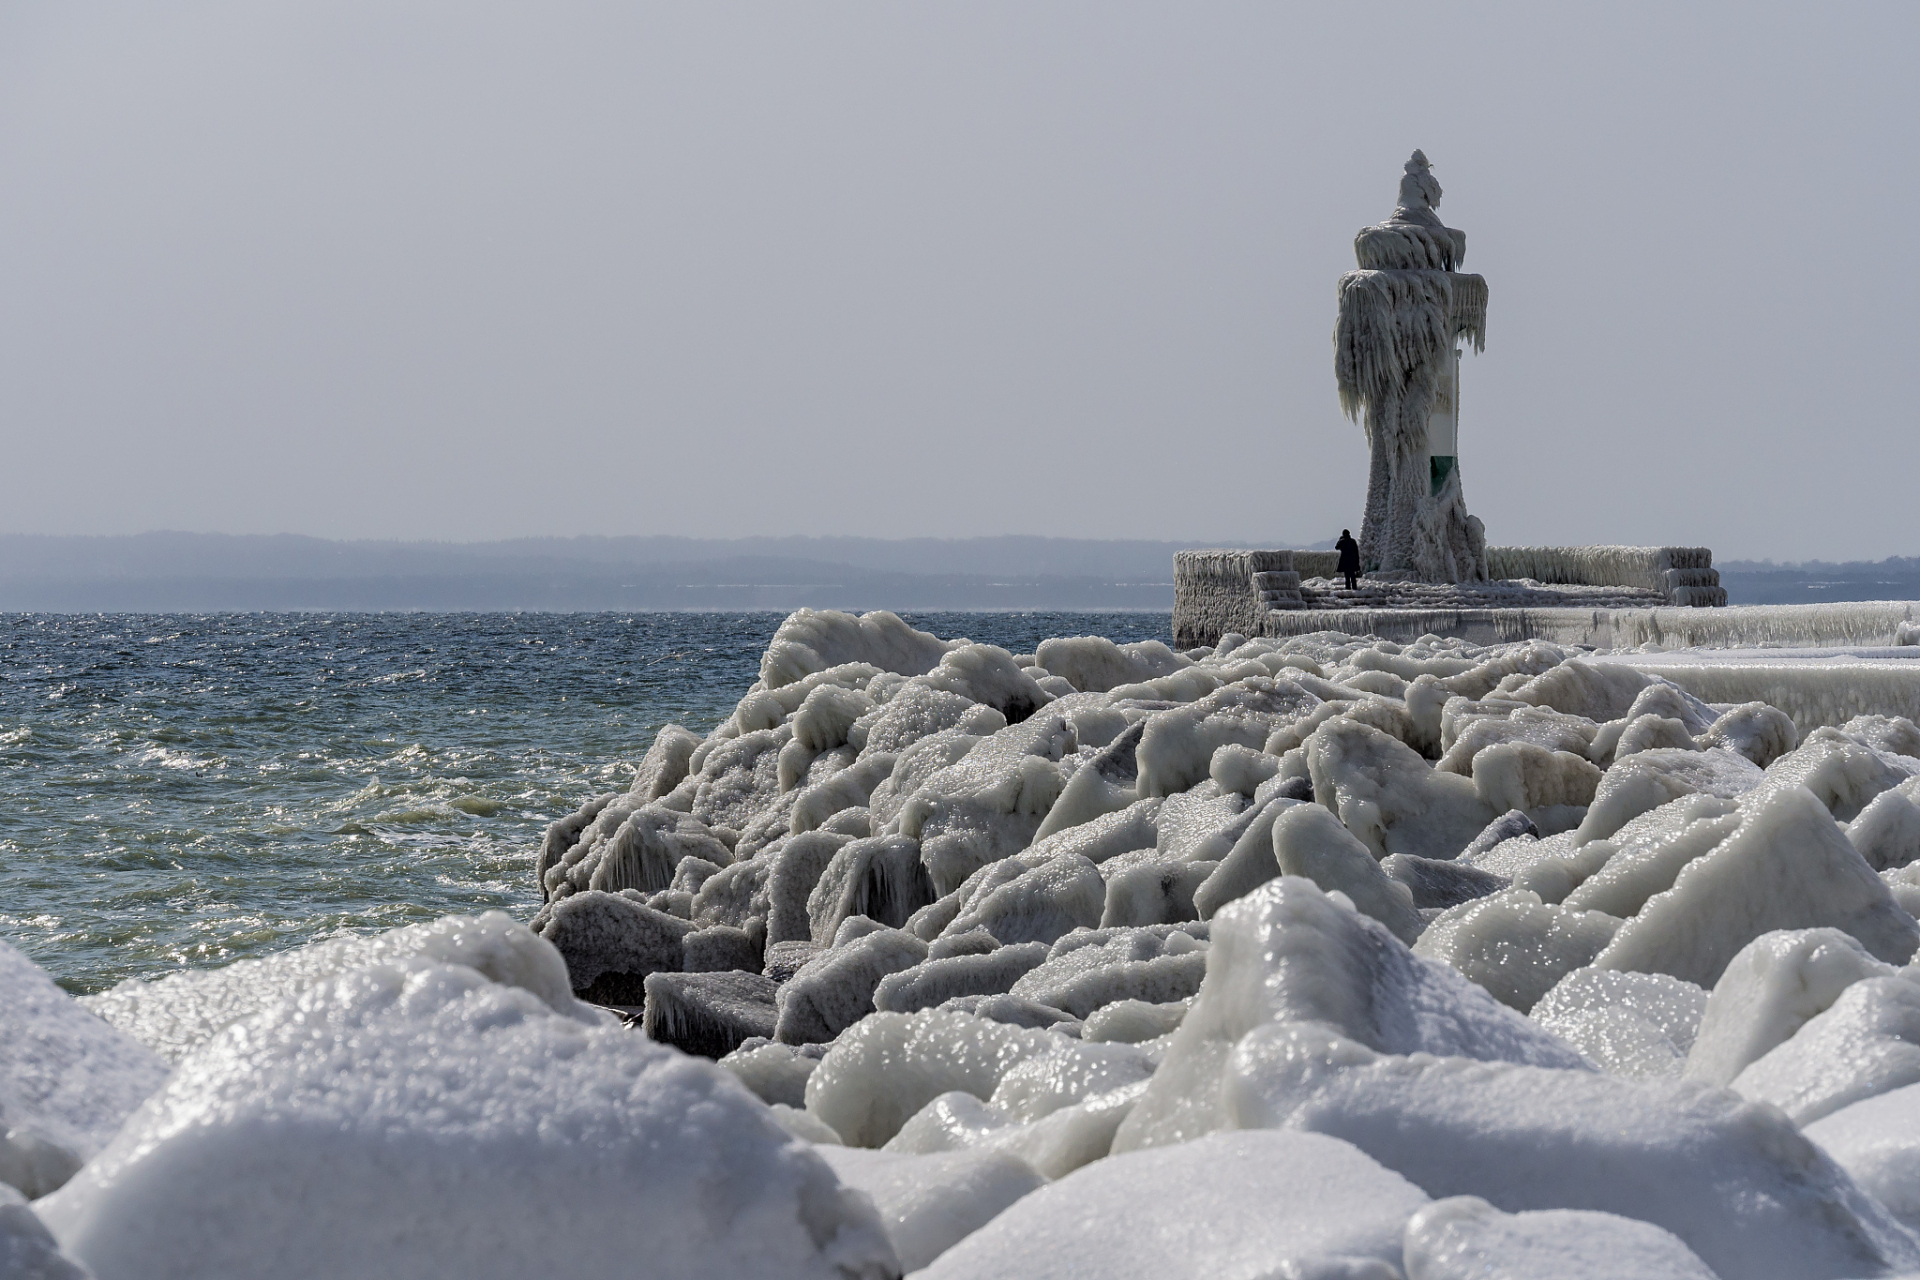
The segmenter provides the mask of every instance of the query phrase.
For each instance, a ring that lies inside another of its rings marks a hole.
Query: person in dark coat
[[[1360,568],[1360,549],[1348,530],[1343,530],[1334,547],[1339,553],[1337,571],[1345,576],[1347,590],[1357,590],[1357,578]]]

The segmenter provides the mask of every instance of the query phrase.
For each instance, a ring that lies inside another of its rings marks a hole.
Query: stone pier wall
[[[1583,547],[1496,547],[1487,549],[1495,593],[1503,580],[1529,579],[1545,585],[1539,592],[1515,588],[1512,608],[1506,600],[1469,602],[1458,608],[1427,608],[1425,599],[1402,602],[1423,607],[1392,608],[1384,601],[1369,601],[1371,607],[1302,609],[1301,579],[1332,577],[1338,557],[1330,551],[1212,549],[1181,552],[1175,556],[1174,638],[1178,648],[1214,644],[1222,634],[1273,635],[1332,629],[1386,635],[1419,625],[1413,636],[1429,631],[1487,640],[1522,639],[1549,633],[1573,643],[1601,643],[1573,635],[1615,631],[1614,614],[1668,612],[1617,607],[1630,601],[1690,608],[1725,606],[1726,598],[1708,548],[1591,546]],[[1619,588],[1627,599],[1588,596],[1589,602],[1606,608],[1579,608],[1581,592]],[[1618,629],[1630,631],[1658,625],[1623,618]],[[1555,585],[1570,588],[1556,597]]]

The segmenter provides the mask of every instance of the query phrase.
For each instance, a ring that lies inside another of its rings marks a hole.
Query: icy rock
[[[840,848],[828,863],[807,899],[811,936],[817,941],[831,940],[843,920],[851,916],[865,916],[891,927],[901,927],[915,911],[935,900],[932,885],[921,859],[918,841],[897,835],[856,839]]]
[[[1105,908],[1106,886],[1097,869],[1083,857],[1063,852],[1004,881],[967,904],[944,933],[964,933],[977,928],[986,930],[1004,944],[1037,941],[1050,943],[1075,929],[1098,925]]]
[[[90,1157],[109,1141],[130,1113],[167,1078],[169,1064],[141,1041],[134,1026],[110,1025],[75,1001],[15,947],[0,941],[0,1125],[11,1126],[25,1139],[27,1133],[81,1157]],[[58,1159],[49,1153],[31,1155],[19,1151],[22,1163]],[[0,1169],[0,1181],[14,1182]]]
[[[1599,728],[1591,720],[1517,702],[1479,703],[1456,697],[1445,700],[1439,716],[1439,744],[1442,748],[1436,768],[1469,776],[1473,771],[1473,761],[1483,749],[1502,743],[1525,742],[1547,749],[1587,755]]]
[[[1508,1212],[1573,1209],[1615,1214],[1660,1226],[1678,1237],[1719,1275],[1734,1280],[1810,1280],[1867,1275],[1920,1265],[1920,1244],[1777,1111],[1694,1081],[1630,1082],[1600,1074],[1424,1054],[1400,1057],[1377,1053],[1321,1023],[1275,1022],[1258,1028],[1235,1047],[1224,1069],[1224,1107],[1235,1126],[1302,1129],[1344,1139],[1434,1196],[1476,1195]]]
[[[1103,929],[1069,935],[1054,946],[1048,959],[1013,983],[1010,994],[1065,1011],[1083,1019],[1104,1006],[1120,1000],[1144,1000],[1154,1003],[1185,999],[1198,991],[1206,970],[1206,943],[1185,929],[1165,926]]]
[[[1920,725],[1905,717],[1865,714],[1854,717],[1839,728],[1839,732],[1877,751],[1913,758],[1920,759]]]
[[[1417,909],[1444,909],[1477,899],[1506,888],[1512,883],[1509,879],[1460,862],[1421,858],[1413,855],[1395,854],[1381,860],[1378,865],[1383,873],[1407,887]]]
[[[937,937],[929,943],[928,960],[938,960],[967,955],[983,955],[999,949],[1002,944],[985,928],[976,928],[966,932]]]
[[[1627,718],[1640,694],[1656,679],[1624,665],[1569,659],[1537,674],[1511,691],[1512,699],[1601,723]]]
[[[1138,999],[1120,1000],[1103,1005],[1085,1018],[1081,1039],[1087,1042],[1139,1043],[1157,1039],[1176,1030],[1192,1003],[1192,998],[1156,1003]]]
[[[1680,719],[1648,714],[1629,719],[1617,738],[1612,757],[1616,763],[1638,753],[1649,750],[1669,749],[1693,751],[1700,748]]]
[[[1186,861],[1213,861],[1227,858],[1260,811],[1237,793],[1217,794],[1204,785],[1190,791],[1165,798],[1156,815],[1157,838],[1154,847],[1160,852]]]
[[[761,855],[770,860],[766,878],[768,907],[767,938],[769,944],[813,939],[813,924],[810,912],[811,894],[840,850],[852,842],[845,836],[817,830],[790,836],[776,849]]]
[[[937,894],[949,893],[979,868],[1025,850],[1066,784],[1057,762],[1073,745],[1071,730],[1058,715],[1038,715],[982,741],[957,762],[938,770],[916,789],[899,811],[898,832],[921,841],[922,855]]]
[[[1700,748],[1723,748],[1746,758],[1763,770],[1799,745],[1799,733],[1792,719],[1785,712],[1758,701],[1741,704],[1723,713],[1696,741]]]
[[[1882,793],[1867,804],[1846,828],[1847,839],[1875,870],[1884,871],[1905,867],[1920,859],[1920,779],[1913,779]]]
[[[760,681],[766,688],[779,688],[841,664],[859,662],[907,676],[925,675],[955,644],[913,629],[891,612],[879,611],[857,617],[840,611],[800,609],[789,616],[776,631],[760,664]]]
[[[1652,1080],[1681,1075],[1707,1004],[1708,992],[1694,985],[1668,976],[1581,968],[1566,975],[1533,1006],[1529,1016],[1541,1027],[1580,1052],[1607,1074],[1627,1079]]]
[[[1015,1123],[1036,1121],[1096,1097],[1112,1095],[1119,1091],[1137,1092],[1158,1065],[1158,1055],[1135,1044],[1111,1042],[1086,1042],[1064,1039],[1050,1051],[1015,1064],[1001,1078],[988,1102],[991,1107]]]
[[[955,1091],[936,1097],[906,1122],[884,1149],[894,1153],[925,1154],[964,1150],[999,1151],[1019,1157],[1047,1178],[1058,1179],[1109,1154],[1115,1131],[1139,1095],[1140,1085],[1094,1096],[1033,1121],[1018,1121],[967,1093]]]
[[[17,1190],[0,1182],[0,1275],[10,1280],[92,1280],[88,1272],[60,1250],[54,1239]]]
[[[939,1008],[1022,1028],[1048,1029],[1066,1036],[1076,1036],[1082,1023],[1066,1011],[1015,995],[1003,993],[954,997],[942,1004]]]
[[[844,930],[833,946],[810,961],[779,989],[776,1039],[787,1044],[828,1042],[873,1010],[873,993],[884,977],[916,966],[926,958],[926,943],[901,930],[883,928],[849,940]]]
[[[1145,850],[1115,858],[1099,868],[1107,887],[1099,928],[1189,922],[1199,918],[1194,896],[1220,864],[1164,858],[1155,851]]]
[[[1608,769],[1600,781],[1587,814],[1578,827],[1577,843],[1613,836],[1635,818],[1688,794],[1703,793],[1725,799],[1745,794],[1760,785],[1767,775],[1744,757],[1722,750],[1651,749],[1643,751]]]
[[[874,1007],[880,1011],[908,1013],[935,1007],[960,996],[1007,993],[1018,979],[1048,958],[1048,944],[1037,942],[998,947],[987,952],[934,957],[934,947],[949,940],[942,938],[930,947],[927,961],[883,978],[874,992]],[[992,937],[983,930],[962,937]]]
[[[920,681],[909,681],[884,705],[868,712],[849,729],[846,741],[866,753],[897,753],[935,733],[955,729],[972,736],[988,736],[1006,727],[1006,717],[997,710],[958,694],[935,689]]]
[[[1608,915],[1543,903],[1539,895],[1516,886],[1450,909],[1433,920],[1414,945],[1415,954],[1446,963],[1491,993],[1502,1003],[1525,1014],[1564,976],[1591,963],[1614,937],[1622,922]]]
[[[1052,700],[1052,696],[1038,687],[1033,678],[1015,664],[1011,654],[996,646],[962,642],[943,655],[938,665],[923,678],[927,686],[938,691],[958,694],[1001,713],[1009,724],[1018,724]]]
[[[1207,919],[1228,903],[1244,896],[1281,873],[1274,851],[1274,825],[1281,813],[1302,803],[1288,798],[1277,798],[1265,804],[1242,825],[1236,825],[1239,835],[1194,893],[1192,898],[1196,919]]]
[[[1911,1084],[1855,1103],[1806,1125],[1804,1133],[1832,1158],[1865,1190],[1874,1196],[1911,1229],[1920,1231],[1920,1084]]]
[[[683,966],[688,974],[737,970],[758,974],[764,966],[764,930],[756,927],[745,928],[718,925],[694,929],[682,938]]]
[[[707,755],[695,757],[698,767],[683,786],[693,791],[688,816],[709,828],[718,824],[746,832],[768,809],[775,807],[781,793],[779,773],[780,754],[793,737],[790,725],[752,731],[731,739],[710,739],[702,745]],[[670,798],[655,802],[656,811],[664,811]]]
[[[1327,721],[1305,743],[1315,800],[1329,808],[1379,858],[1396,852],[1443,859],[1454,858],[1495,816],[1467,778],[1434,770],[1416,751],[1382,732],[1343,717]]]
[[[744,929],[751,919],[758,919],[764,933],[767,911],[766,884],[772,862],[770,858],[757,856],[725,868],[702,883],[691,904],[691,921],[699,928],[723,925]]]
[[[1192,1143],[1101,1160],[1022,1199],[941,1256],[924,1274],[926,1280],[1057,1280],[1094,1275],[1106,1280],[1165,1280],[1169,1277],[1235,1276],[1314,1277],[1385,1280],[1398,1275],[1403,1224],[1427,1199],[1419,1189],[1345,1144],[1311,1135],[1274,1132],[1218,1134]]]
[[[1610,838],[1590,842],[1568,863],[1570,887],[1555,895],[1567,907],[1601,912],[1623,919],[1637,914],[1653,896],[1671,889],[1683,867],[1722,844],[1740,825],[1740,807],[1733,801],[1697,793],[1670,802],[1630,821]],[[1530,885],[1540,879],[1537,872],[1528,877]]]
[[[1487,747],[1473,759],[1473,780],[1476,793],[1492,812],[1529,811],[1556,806],[1585,806],[1591,803],[1603,773],[1580,754],[1548,749],[1529,742],[1509,742]]]
[[[1224,790],[1237,792],[1250,798],[1261,785],[1277,775],[1281,767],[1281,759],[1250,747],[1230,744],[1217,749],[1209,763],[1208,776]]]
[[[1311,1022],[1341,1029],[1341,1033],[1386,1053],[1431,1052],[1585,1070],[1581,1057],[1445,965],[1416,956],[1377,922],[1341,904],[1304,879],[1283,876],[1216,915],[1205,980],[1142,1101],[1116,1136],[1116,1151],[1184,1141],[1229,1125],[1221,1101],[1221,1070],[1238,1040],[1268,1022]]]
[[[1038,665],[1065,679],[1080,691],[1105,693],[1120,685],[1140,682],[1171,674],[1191,664],[1190,660],[1168,649],[1161,641],[1145,641],[1122,646],[1102,637],[1086,636],[1043,640],[1034,654]]]
[[[680,725],[670,723],[661,728],[636,770],[635,777],[627,792],[627,799],[636,807],[666,796],[682,783],[689,774],[691,757],[702,741],[698,736]]]
[[[1778,759],[1764,771],[1768,787],[1806,786],[1829,810],[1840,823],[1853,822],[1873,798],[1910,780],[1920,769],[1920,761],[1869,747],[1834,728],[1815,729],[1796,750]]]
[[[1291,680],[1274,680],[1263,675],[1220,688],[1188,706],[1154,714],[1148,719],[1137,751],[1139,796],[1165,796],[1184,791],[1206,778],[1216,751],[1229,744],[1259,750],[1277,724],[1300,718],[1322,701]]]
[[[840,1147],[817,1152],[846,1186],[867,1194],[874,1202],[904,1271],[918,1271],[1046,1181],[1029,1164],[1011,1155],[992,1151],[963,1151],[923,1156]]]
[[[1420,1210],[1408,1222],[1403,1243],[1406,1280],[1606,1280],[1629,1276],[1637,1280],[1720,1280],[1679,1237],[1652,1224],[1605,1213],[1576,1210],[1543,1210],[1507,1215],[1475,1196],[1442,1199]]]
[[[1124,728],[1075,772],[1035,832],[1035,843],[1112,813],[1130,809],[1138,800],[1137,782],[1138,776],[1137,749],[1145,728],[1145,720]]]
[[[874,834],[870,800],[881,785],[891,779],[898,761],[897,756],[889,752],[869,751],[851,764],[817,781],[811,781],[795,796],[785,824],[787,832],[795,834],[818,830],[861,836]],[[824,755],[817,758],[809,773],[819,768],[819,762],[830,758]]]
[[[750,1090],[770,1105],[804,1107],[806,1082],[819,1064],[819,1059],[807,1057],[793,1046],[774,1043],[744,1044],[721,1059],[718,1065],[732,1073]]]
[[[1685,1072],[1689,1077],[1720,1085],[1728,1085],[1743,1071],[1831,1006],[1848,987],[1865,979],[1894,974],[1894,967],[1872,957],[1857,939],[1832,927],[1773,931],[1757,937],[1734,956],[1716,982],[1703,1012]]]
[[[731,1053],[749,1038],[773,1036],[776,1027],[775,982],[757,973],[740,971],[720,971],[678,974],[656,973],[646,977],[643,1029],[647,1037],[698,1056],[717,1059]]]
[[[1732,1080],[1731,1089],[1745,1097],[1771,1103],[1803,1125],[1870,1097],[1920,1081],[1920,987],[1905,973],[1895,976],[1866,978],[1846,988],[1829,1008],[1815,1016],[1789,1038],[1746,1067]]]
[[[806,1109],[827,1124],[851,1146],[880,1147],[897,1133],[906,1120],[939,1095],[958,1090],[983,1101],[991,1096],[1003,1075],[1018,1062],[1047,1053],[1065,1040],[1046,1030],[1023,1029],[953,1011],[934,1010],[911,1014],[875,1013],[845,1032],[819,1063],[806,1085]]]
[[[1478,833],[1459,854],[1459,859],[1473,859],[1510,840],[1526,838],[1538,839],[1542,834],[1535,823],[1521,810],[1513,809],[1496,818]],[[1435,862],[1442,860],[1431,859],[1424,861]]]
[[[1065,853],[1077,854],[1097,866],[1119,855],[1141,849],[1155,849],[1158,839],[1158,815],[1164,802],[1156,798],[1134,802],[1122,809],[1064,827],[1052,834],[1038,836],[1025,855],[1030,862]],[[1088,766],[1078,771],[1069,787],[1086,775]]]
[[[1673,888],[1650,899],[1594,961],[1596,967],[1668,974],[1706,987],[1714,984],[1737,952],[1761,934],[1780,929],[1836,927],[1858,939],[1870,953],[1890,962],[1905,963],[1920,943],[1920,926],[1896,904],[1886,886],[1852,847],[1825,808],[1807,789],[1798,786],[1769,794],[1742,810],[1740,825],[1712,851],[1688,863],[1677,875]]]
[[[471,968],[410,961],[367,968],[322,982],[217,1037],[193,1055],[103,1153],[39,1210],[61,1245],[103,1280],[246,1277],[630,1276],[637,1257],[657,1276],[895,1277],[899,1269],[870,1201],[844,1188],[807,1145],[792,1140],[728,1074],[619,1028],[562,1018],[530,993],[490,982]]]
[[[572,990],[582,998],[598,1004],[639,1005],[644,999],[643,981],[650,973],[682,971],[684,963],[683,939],[693,930],[691,924],[620,894],[589,890],[556,902],[540,936],[554,947],[564,961]]]
[[[230,1024],[245,1019],[315,983],[368,964],[411,957],[471,967],[494,981],[528,990],[559,1014],[591,1021],[601,1016],[573,998],[567,966],[561,954],[526,926],[497,911],[471,917],[453,916],[376,935],[340,937],[256,960],[243,960],[218,969],[182,971],[154,981],[126,980],[103,994],[83,998],[82,1005],[170,1060],[178,1061]],[[30,1124],[11,1104],[0,1094],[0,1108]],[[103,1049],[89,1055],[111,1062],[111,1054]],[[92,1086],[105,1098],[113,1092],[104,1086]],[[6,1039],[0,1037],[0,1060],[4,1060]],[[157,1087],[159,1076],[151,1076],[147,1089]],[[76,1148],[88,1153],[99,1144]]]
[[[1331,811],[1319,805],[1296,805],[1276,815],[1271,834],[1273,858],[1279,874],[1309,879],[1325,891],[1341,891],[1358,910],[1383,924],[1401,941],[1411,946],[1425,926],[1414,904],[1412,892],[1382,871],[1371,851],[1348,831]]]

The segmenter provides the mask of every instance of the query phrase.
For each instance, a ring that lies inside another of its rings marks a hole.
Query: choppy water
[[[673,720],[703,733],[722,719],[751,681],[781,614],[0,615],[0,937],[20,947],[76,993],[100,991],[122,978],[225,963],[345,930],[372,930],[497,906],[525,917],[534,908],[531,865],[543,826],[590,794],[622,786],[659,726]],[[1168,636],[1166,614],[906,614],[918,627],[1029,651],[1045,636],[1093,633],[1124,640]]]

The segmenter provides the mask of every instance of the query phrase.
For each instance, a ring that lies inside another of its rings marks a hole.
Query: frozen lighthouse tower
[[[1354,242],[1359,269],[1344,275],[1338,285],[1339,314],[1335,334],[1335,370],[1343,410],[1364,425],[1372,454],[1360,549],[1364,568],[1378,576],[1433,583],[1484,582],[1488,577],[1484,529],[1465,507],[1457,451],[1460,343],[1483,349],[1487,287],[1483,277],[1457,271],[1465,256],[1465,233],[1443,225],[1436,210],[1443,193],[1424,154],[1416,149],[1405,166],[1397,206],[1387,221],[1361,229]]]

